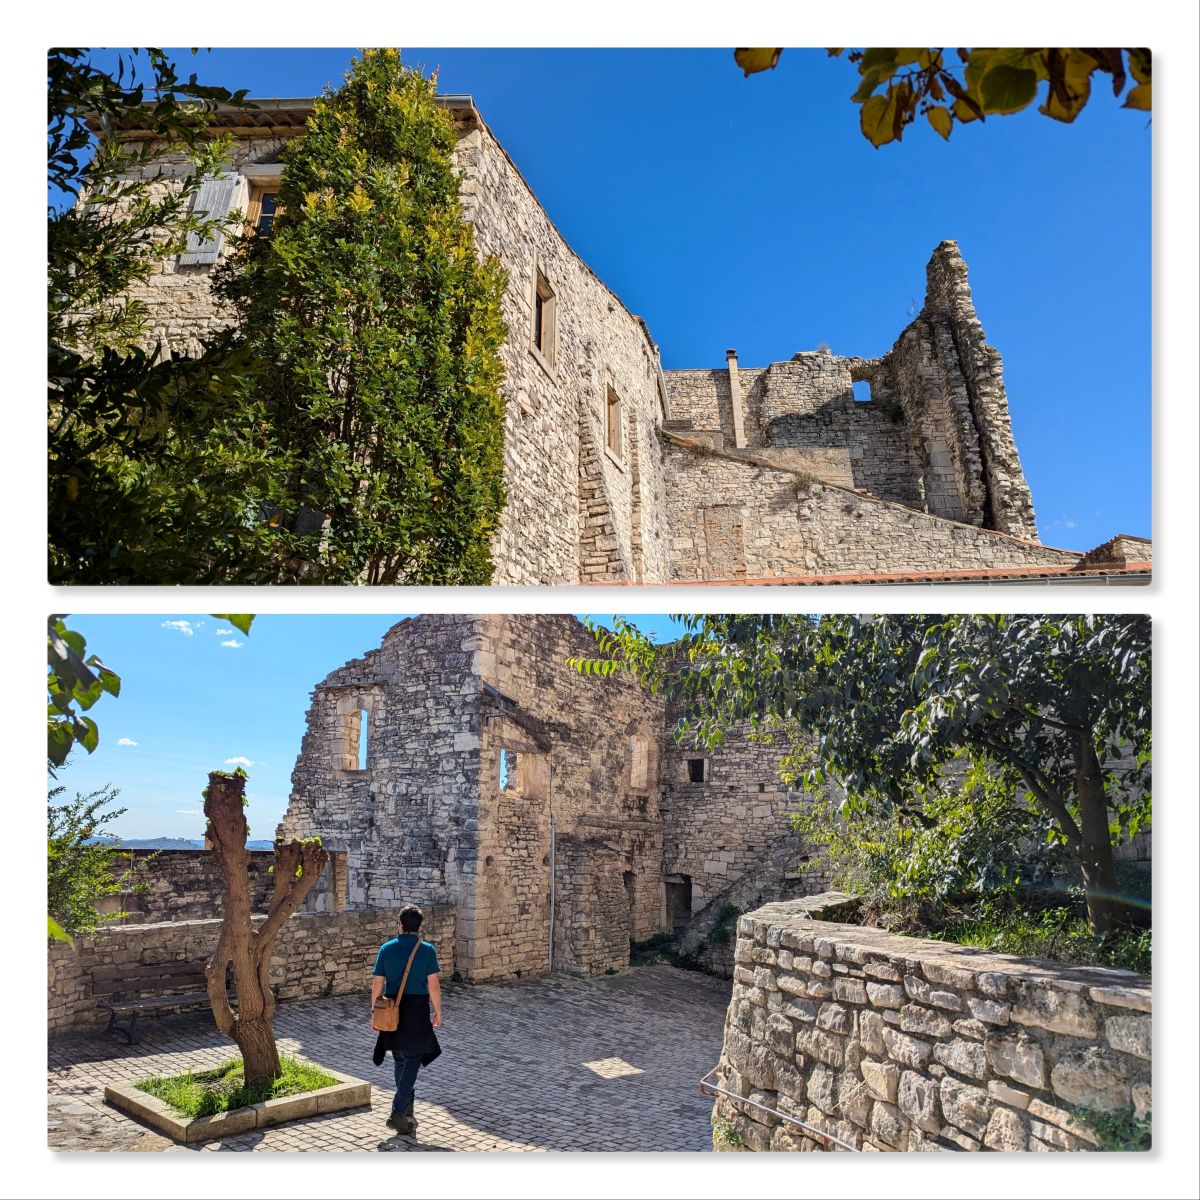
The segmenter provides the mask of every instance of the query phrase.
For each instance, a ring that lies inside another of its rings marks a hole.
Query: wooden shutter
[[[200,217],[222,220],[228,213],[236,185],[236,176],[224,176],[206,177],[195,195],[193,203],[193,213]],[[188,233],[186,249],[179,257],[179,265],[187,265],[213,263],[217,260],[223,240],[223,232],[218,230],[213,238],[205,241],[193,233]]]

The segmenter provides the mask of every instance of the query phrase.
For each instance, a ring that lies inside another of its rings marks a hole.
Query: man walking
[[[419,933],[424,915],[416,905],[408,904],[399,911],[399,935],[380,946],[373,973],[371,998],[373,1016],[380,1005],[395,999],[399,1007],[397,1029],[379,1033],[372,1060],[380,1065],[389,1050],[394,1058],[396,1091],[387,1125],[401,1135],[415,1136],[414,1097],[415,1083],[420,1067],[433,1061],[441,1052],[434,1030],[442,1025],[442,1009],[437,952],[432,943],[421,940]]]

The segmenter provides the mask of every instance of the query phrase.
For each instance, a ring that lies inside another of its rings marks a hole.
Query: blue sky
[[[251,837],[270,839],[286,807],[291,775],[300,746],[311,689],[334,669],[378,646],[383,636],[404,615],[258,615],[247,637],[213,616],[192,614],[116,615],[72,615],[67,622],[123,681],[120,697],[103,697],[90,712],[102,732],[99,746],[91,756],[77,746],[58,778],[70,795],[111,784],[121,789],[118,803],[129,809],[109,830],[127,838],[202,836],[201,794],[209,771],[243,765],[249,774]],[[679,628],[666,616],[639,615],[630,619],[659,640],[669,640]]]
[[[720,366],[729,346],[751,367],[828,343],[835,353],[874,356],[888,349],[923,296],[924,266],[938,241],[953,237],[964,253],[983,326],[1004,359],[1016,437],[1045,542],[1085,550],[1117,532],[1150,535],[1150,132],[1144,116],[1123,110],[1102,85],[1074,126],[1058,124],[1032,111],[957,129],[947,144],[922,123],[899,144],[874,150],[858,132],[854,66],[816,50],[787,50],[776,71],[744,80],[727,50],[521,50],[420,48],[403,50],[406,61],[439,71],[442,91],[469,92],[568,241],[633,311],[646,318],[668,368]],[[223,50],[201,53],[190,66],[202,79],[264,96],[306,96],[341,80],[352,51],[334,49]]]

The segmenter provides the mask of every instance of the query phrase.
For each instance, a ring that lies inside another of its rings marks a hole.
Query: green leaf
[[[244,635],[249,635],[252,624],[255,618],[255,614],[213,614],[217,619],[230,621],[229,622]]]
[[[1037,73],[1031,69],[1002,65],[998,65],[986,71],[979,84],[979,93],[984,113],[1010,114],[1020,111],[1029,105],[1036,97],[1038,80]]]
[[[60,924],[52,917],[48,917],[48,936],[53,939],[71,944],[73,944],[71,937],[65,932]]]

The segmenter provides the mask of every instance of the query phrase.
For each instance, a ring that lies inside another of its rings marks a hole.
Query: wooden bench
[[[139,1018],[153,1017],[168,1012],[184,1011],[209,1006],[205,969],[206,960],[196,960],[97,968],[92,972],[93,996],[110,1013],[105,1032],[116,1031],[125,1036],[131,1046],[139,1041]],[[128,1025],[117,1023],[127,1017]]]

